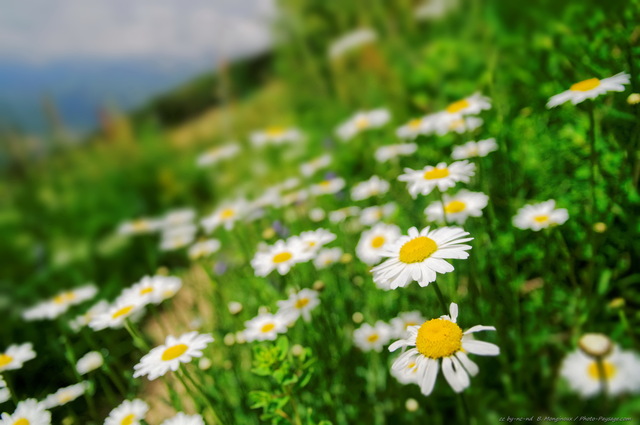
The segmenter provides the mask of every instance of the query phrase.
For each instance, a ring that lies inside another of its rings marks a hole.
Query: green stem
[[[437,189],[438,192],[441,205],[443,214],[443,220],[446,226],[447,225],[448,225],[447,215],[445,202],[444,201],[444,197],[442,191],[439,190],[441,189]]]
[[[440,303],[444,311],[444,314],[447,315],[449,314],[449,310],[447,306],[446,302],[440,289],[437,283],[435,281],[431,283],[433,286]]]

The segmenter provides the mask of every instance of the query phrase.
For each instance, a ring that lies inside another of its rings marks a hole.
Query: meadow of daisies
[[[481,424],[519,420],[541,423],[615,421],[631,423],[640,417],[640,292],[640,193],[640,38],[638,1],[560,5],[547,2],[526,6],[501,1],[308,2],[282,1],[282,14],[274,25],[275,46],[266,85],[248,96],[235,97],[242,80],[225,74],[216,90],[224,102],[211,113],[176,128],[118,118],[82,146],[57,146],[48,154],[8,168],[0,187],[4,259],[0,303],[5,318],[0,331],[0,425],[93,424],[291,424],[295,425],[448,423]]]

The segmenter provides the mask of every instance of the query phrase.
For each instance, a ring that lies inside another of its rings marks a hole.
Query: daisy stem
[[[591,219],[587,228],[588,230],[588,235],[591,248],[591,253],[588,265],[588,275],[591,280],[591,290],[595,285],[595,280],[594,270],[596,249],[595,244],[595,232],[592,225],[597,221],[596,188],[595,189],[596,181],[597,158],[596,147],[595,125],[596,126],[593,102],[589,102],[588,110],[589,120],[589,129],[588,133],[590,148],[590,178],[591,200]]]
[[[471,416],[469,406],[466,398],[463,392],[460,393],[458,393],[458,395],[462,405],[464,414],[464,423],[469,424],[471,424]]]
[[[140,349],[148,352],[150,348],[146,341],[135,331],[130,320],[126,319],[124,322],[124,326],[125,328],[132,338],[135,345]]]
[[[596,365],[598,372],[598,373],[600,380],[601,387],[603,395],[606,397],[608,396],[608,389],[606,373],[604,362],[602,356],[598,356],[596,359]]]
[[[181,370],[182,374],[189,380],[197,391],[201,394],[205,401],[214,418],[216,424],[221,424],[223,423],[217,413],[214,407],[212,402],[211,397],[208,392],[205,391],[201,384],[196,382],[195,380],[188,371],[186,367],[182,367]]]
[[[439,188],[438,190],[439,198],[441,203],[443,215],[443,220],[446,226],[447,225],[448,225],[447,215],[446,208],[442,191],[441,192]]]
[[[446,302],[440,289],[436,281],[435,280],[432,284],[435,290],[436,294],[443,309],[445,315],[449,314],[449,310],[448,310]]]
[[[82,382],[84,380],[80,375],[77,370],[76,365],[77,360],[66,333],[63,333],[62,336],[63,343],[65,347],[65,356],[70,364],[72,370],[74,375],[78,382]],[[95,405],[93,398],[89,397],[86,390],[83,393],[83,394],[91,415],[93,418],[98,419],[98,417]],[[62,332],[66,330],[60,325]]]

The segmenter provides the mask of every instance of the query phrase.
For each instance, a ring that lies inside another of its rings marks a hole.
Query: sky
[[[128,108],[142,103],[151,96],[212,67],[222,59],[231,59],[267,49],[270,44],[269,20],[275,13],[274,0],[0,0],[0,111],[12,122],[18,122],[28,129],[38,127],[34,115],[39,113],[42,95],[46,94],[62,104],[63,117],[73,126],[88,128],[94,124],[82,116],[78,121],[66,107],[67,103],[93,104],[104,100]],[[76,104],[73,109],[83,109]]]

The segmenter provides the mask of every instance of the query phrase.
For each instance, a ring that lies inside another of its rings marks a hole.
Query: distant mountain
[[[149,61],[94,62],[78,61],[65,61],[43,65],[0,62],[0,123],[17,127],[28,133],[44,134],[47,130],[47,124],[43,110],[43,100],[45,96],[53,100],[66,126],[76,133],[82,133],[95,128],[97,121],[97,112],[102,105],[113,105],[123,110],[129,110],[140,107],[153,97],[214,67],[215,63],[188,63],[172,64]]]

